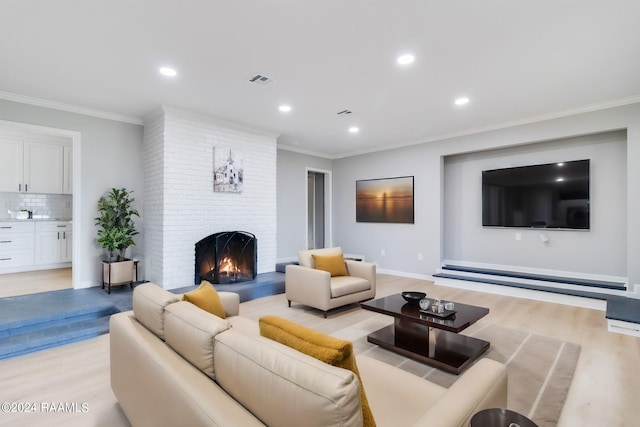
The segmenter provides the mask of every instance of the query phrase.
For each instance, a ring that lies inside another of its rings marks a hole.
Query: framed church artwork
[[[226,192],[239,193],[243,191],[243,158],[242,153],[228,147],[218,146],[214,146],[214,192]]]

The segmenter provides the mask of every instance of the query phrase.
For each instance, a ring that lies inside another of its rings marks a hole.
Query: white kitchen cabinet
[[[63,194],[73,194],[73,150],[71,145],[64,145],[63,148],[64,155],[63,162]]]
[[[23,152],[24,142],[4,136],[0,138],[0,191],[5,192],[17,192],[23,190],[23,171],[24,167]]]
[[[36,142],[25,142],[24,147],[24,166],[25,188],[25,192],[36,193],[63,194],[63,170],[64,146],[56,144],[51,144]]]
[[[72,228],[70,222],[66,221],[49,221],[45,222],[37,222],[35,234],[35,264],[53,264],[71,261],[71,254]]]
[[[72,177],[71,166],[69,163],[69,169],[65,170],[65,149],[66,145],[57,143],[26,141],[16,137],[6,136],[0,136],[0,191],[9,192],[20,192],[58,194],[70,194],[72,187],[70,179]],[[67,185],[64,184],[65,173],[69,176]],[[71,146],[67,147],[71,153]],[[72,154],[68,153],[70,159]]]
[[[34,222],[28,222],[22,223],[16,222],[0,222],[0,270],[5,269],[18,268],[34,264]]]
[[[64,243],[62,249],[63,251],[61,255],[61,262],[72,262],[72,231],[64,231],[63,237]]]

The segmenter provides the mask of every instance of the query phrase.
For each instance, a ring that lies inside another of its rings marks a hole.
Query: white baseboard
[[[604,275],[567,271],[546,269],[534,268],[522,266],[505,265],[455,260],[443,260],[442,265],[450,265],[466,267],[487,269],[509,271],[514,271],[528,274],[549,275],[547,276],[566,277],[587,280],[595,280],[613,282],[617,282],[627,284],[629,278],[621,276]]]
[[[580,307],[599,310],[606,311],[606,300],[579,297],[575,296],[518,288],[506,286],[443,278],[434,278],[436,285],[444,286],[474,291],[515,297]]]
[[[431,275],[427,275],[412,273],[381,268],[377,268],[375,272],[382,274],[386,274],[398,276],[418,279],[427,280],[433,281],[434,279]]]
[[[618,320],[607,319],[608,323],[608,331],[638,337],[640,337],[640,324],[627,322]]]
[[[74,289],[83,289],[88,288],[101,286],[101,284],[99,283],[97,284],[91,281],[90,281],[84,280],[86,281],[81,281],[79,285],[78,286],[74,286]]]
[[[72,262],[67,262],[65,263],[41,264],[37,265],[33,264],[33,265],[4,268],[0,269],[0,274],[18,273],[23,272],[35,271],[55,269],[68,268],[72,266]]]

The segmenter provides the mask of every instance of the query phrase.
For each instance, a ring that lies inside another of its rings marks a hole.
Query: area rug
[[[469,335],[491,342],[490,348],[483,356],[507,365],[508,373],[508,408],[527,416],[540,427],[553,426],[557,425],[574,373],[580,352],[579,345],[492,324],[487,324]],[[457,380],[458,376],[428,366],[382,349],[366,341],[366,335],[354,341],[355,351],[391,364],[447,388]]]
[[[574,374],[580,352],[580,345],[509,328],[481,320],[463,332],[463,334],[490,341],[490,349],[482,355],[507,365],[508,372],[508,408],[529,417],[541,427],[557,426]],[[378,347],[368,342],[365,336],[392,323],[394,318],[360,309],[357,305],[348,306],[334,310],[328,319],[324,319],[317,311],[300,305],[288,309],[284,295],[275,295],[241,304],[241,315],[256,320],[266,314],[277,315],[336,337],[353,341],[355,354],[365,354],[447,388],[456,381],[459,377]]]

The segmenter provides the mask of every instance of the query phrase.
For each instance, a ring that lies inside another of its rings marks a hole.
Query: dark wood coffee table
[[[386,297],[365,302],[360,305],[364,309],[395,317],[395,323],[368,335],[368,341],[381,347],[454,374],[459,374],[490,347],[490,342],[458,334],[489,313],[489,309],[455,302],[456,313],[450,317],[444,319],[420,312],[419,307],[406,302],[399,293]]]

